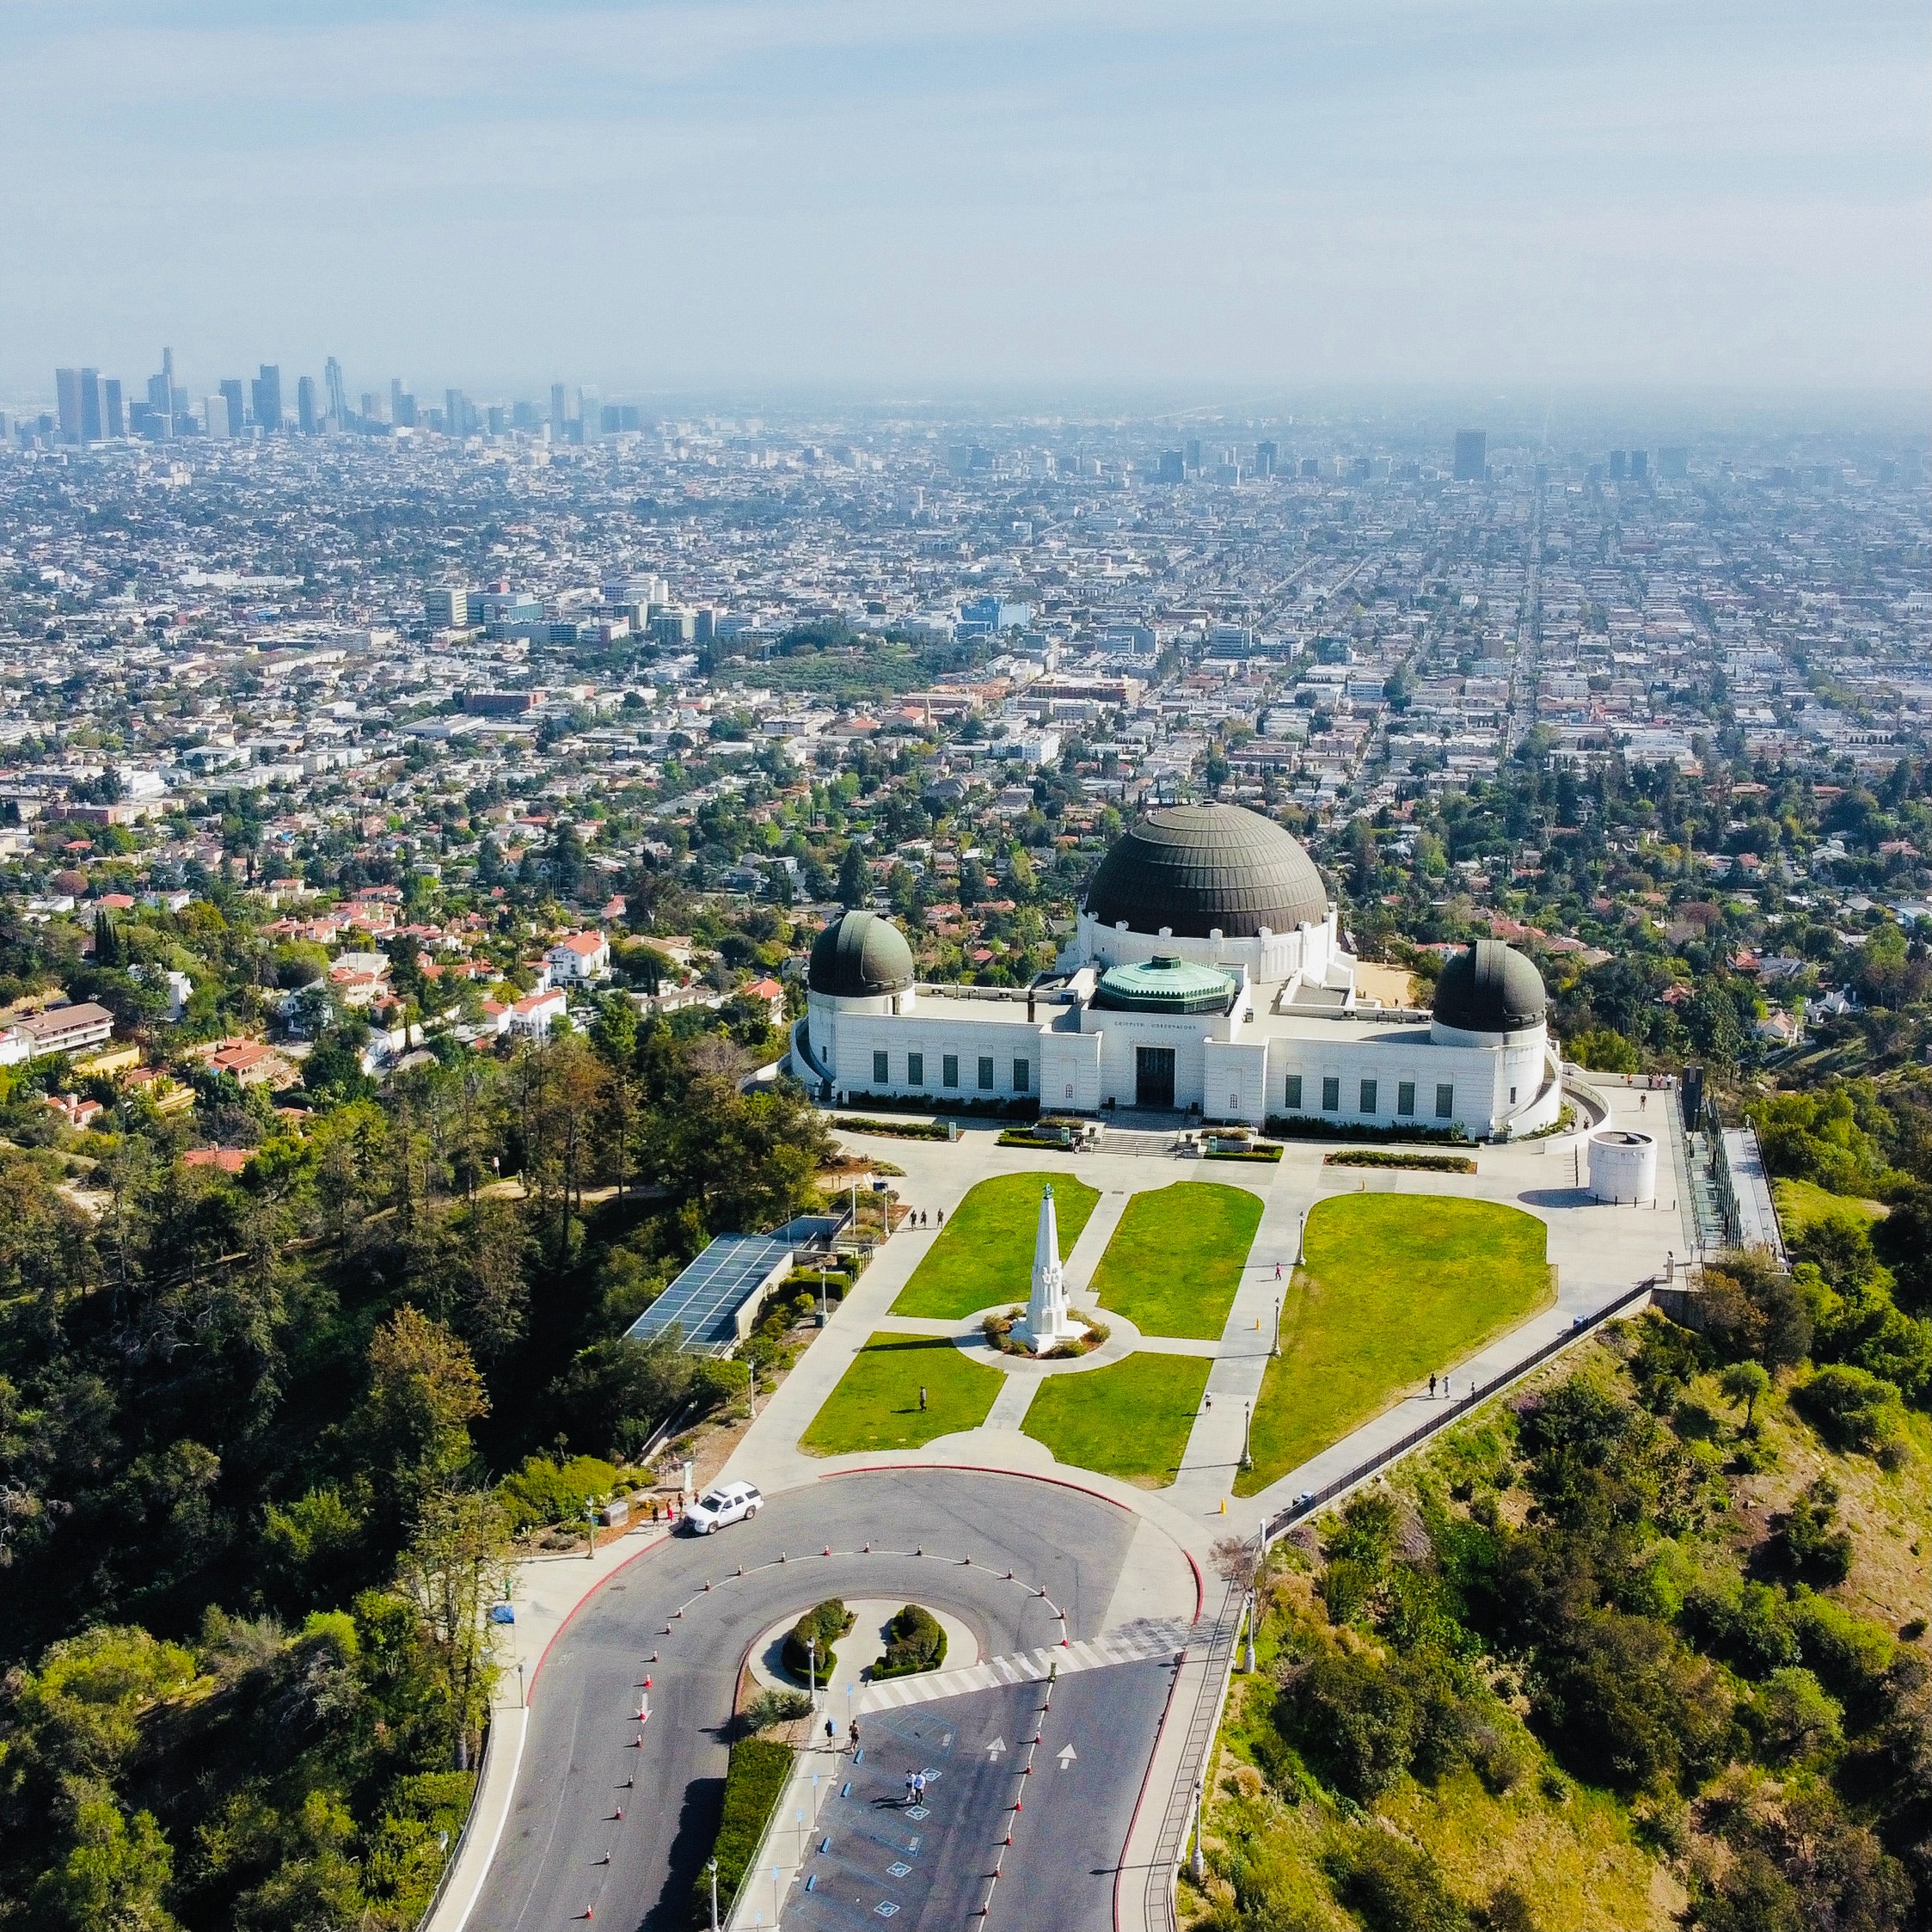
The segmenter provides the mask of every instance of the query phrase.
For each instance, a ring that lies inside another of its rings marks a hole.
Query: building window
[[[1015,1059],[1013,1063],[1013,1086],[1015,1092],[1023,1094],[1030,1091],[1030,1062],[1026,1059]]]
[[[889,1061],[888,1052],[883,1051],[875,1051],[873,1055],[873,1079],[875,1086],[883,1087],[890,1084]]]
[[[1322,1084],[1322,1107],[1324,1111],[1338,1111],[1340,1105],[1340,1076],[1324,1076]]]
[[[1366,1115],[1373,1115],[1377,1110],[1377,1082],[1373,1079],[1365,1079],[1360,1082],[1359,1113]]]
[[[1405,1081],[1398,1083],[1397,1102],[1395,1110],[1398,1115],[1413,1116],[1416,1110],[1416,1095],[1415,1083],[1412,1081]]]
[[[1435,1102],[1435,1116],[1438,1119],[1449,1119],[1454,1116],[1454,1091],[1452,1083],[1438,1083],[1436,1088]]]
[[[957,1089],[960,1083],[959,1059],[955,1054],[942,1055],[942,1086],[948,1089]]]
[[[1065,1084],[1064,1092],[1064,1098],[1070,1102],[1075,1099],[1075,1087],[1071,1083]]]
[[[1285,1079],[1285,1106],[1290,1113],[1299,1111],[1303,1105],[1303,1076],[1298,1074],[1287,1075]]]
[[[980,1056],[978,1062],[978,1084],[980,1089],[991,1090],[995,1086],[995,1061],[992,1056]]]
[[[1510,1089],[1509,1099],[1510,1103],[1512,1107],[1516,1104],[1518,1096],[1518,1089],[1513,1085]]]
[[[908,1054],[907,1069],[908,1085],[916,1089],[923,1087],[924,1082],[923,1054],[915,1052]]]

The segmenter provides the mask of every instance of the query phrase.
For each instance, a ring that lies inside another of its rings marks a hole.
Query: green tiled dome
[[[1214,968],[1172,958],[1157,956],[1146,962],[1117,966],[1101,975],[1094,1003],[1098,1008],[1116,1010],[1171,1011],[1187,1015],[1224,1010],[1236,987],[1235,977]]]

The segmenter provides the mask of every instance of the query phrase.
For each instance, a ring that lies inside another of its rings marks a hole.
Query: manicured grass
[[[1269,1362],[1251,1431],[1254,1468],[1236,1478],[1236,1493],[1255,1493],[1382,1410],[1400,1394],[1513,1328],[1555,1298],[1543,1223],[1524,1211],[1497,1204],[1438,1195],[1359,1193],[1322,1200],[1309,1214],[1304,1238],[1305,1268],[1297,1270],[1281,1312],[1281,1356]]]
[[[1836,1194],[1813,1183],[1796,1179],[1781,1178],[1773,1181],[1773,1193],[1782,1230],[1788,1239],[1794,1238],[1815,1221],[1837,1212],[1876,1222],[1889,1211],[1883,1204],[1871,1199]]]
[[[984,1421],[1000,1389],[1001,1372],[968,1360],[948,1339],[882,1331],[874,1333],[855,1358],[800,1441],[801,1448],[820,1454],[918,1447],[947,1433],[978,1427]],[[928,1408],[919,1409],[920,1387],[928,1391]]]
[[[1053,1376],[1044,1382],[1032,1401],[1022,1426],[1024,1432],[1046,1444],[1060,1462],[1112,1475],[1148,1488],[1168,1486],[1175,1478],[1203,1395],[1211,1364],[1207,1358],[1137,1352],[1103,1369]]]
[[[1032,1262],[1042,1187],[1050,1181],[1053,1187],[1062,1260],[1070,1254],[1100,1198],[1097,1191],[1068,1173],[1032,1171],[990,1178],[972,1188],[948,1218],[947,1224],[893,1304],[892,1314],[945,1319],[961,1318],[978,1311],[1027,1300],[1030,1290]]]
[[[1095,1274],[1091,1293],[1101,1303],[1122,1314],[1144,1334],[1165,1337],[1219,1340],[1262,1213],[1263,1202],[1245,1189],[1210,1183],[1182,1182],[1132,1196]]]

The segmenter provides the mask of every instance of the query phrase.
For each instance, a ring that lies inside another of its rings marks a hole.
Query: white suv
[[[687,1509],[685,1519],[693,1534],[708,1535],[726,1525],[754,1517],[764,1501],[757,1487],[739,1481],[721,1485],[708,1492]]]

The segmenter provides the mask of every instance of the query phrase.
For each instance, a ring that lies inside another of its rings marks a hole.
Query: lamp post
[[[1281,1297],[1278,1295],[1275,1299],[1273,1335],[1270,1352],[1271,1357],[1278,1358],[1280,1352],[1279,1341],[1279,1328],[1281,1309]]]
[[[1205,1855],[1201,1840],[1203,1790],[1202,1779],[1197,1777],[1194,1787],[1194,1816],[1193,1844],[1190,1864],[1191,1875],[1197,1885],[1204,1883],[1205,1875]]]
[[[516,1665],[519,1684],[519,1708],[527,1708],[527,1695],[524,1685],[524,1660],[518,1659]]]
[[[717,1885],[718,1861],[715,1856],[709,1861],[708,1868],[710,1883],[710,1932],[720,1932],[718,1913]]]
[[[818,1686],[816,1670],[816,1635],[808,1635],[807,1641],[808,1659],[808,1692],[811,1701],[812,1713],[815,1720],[817,1712],[816,1693]]]
[[[1256,1669],[1254,1628],[1257,1601],[1254,1591],[1251,1587],[1246,1594],[1246,1614],[1247,1621],[1244,1669],[1246,1673],[1252,1676]]]
[[[1244,1403],[1244,1438],[1241,1465],[1243,1471],[1253,1469],[1253,1461],[1251,1452],[1251,1426],[1253,1402],[1247,1400]]]

